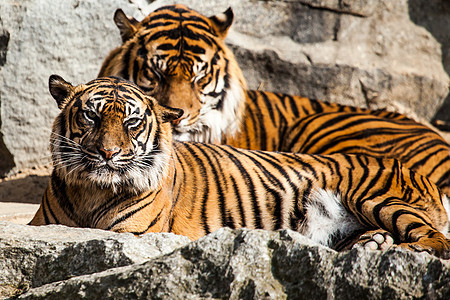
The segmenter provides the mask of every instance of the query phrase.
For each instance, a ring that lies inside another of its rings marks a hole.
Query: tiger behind
[[[418,251],[428,251],[444,257],[448,256],[450,241],[440,232],[447,232],[448,218],[445,206],[449,201],[430,180],[403,167],[398,161],[343,154],[327,155],[315,155],[257,151],[238,149],[230,146],[172,141],[170,122],[182,114],[181,110],[162,106],[132,83],[115,77],[100,78],[75,87],[54,74],[49,81],[50,91],[61,110],[53,125],[50,146],[54,168],[40,207],[30,225],[60,224],[142,234],[149,232],[171,232],[197,239],[221,227],[275,229],[288,228],[299,231],[317,242],[330,246],[356,230],[367,230],[369,236],[390,233],[399,246]]]
[[[140,22],[125,15],[121,10],[117,10],[114,19],[121,32],[123,44],[112,51],[103,63],[99,76],[114,75],[133,81],[148,94],[156,97],[161,104],[184,109],[183,117],[173,121],[175,139],[185,141],[216,142],[246,149],[322,154],[343,153],[361,154],[384,158],[396,158],[409,168],[431,179],[450,196],[450,147],[436,132],[400,114],[381,110],[373,111],[284,94],[249,90],[235,57],[224,41],[233,20],[233,13],[230,8],[222,14],[208,18],[182,5],[173,5],[161,8],[151,13]],[[311,145],[311,141],[317,142],[320,146]]]

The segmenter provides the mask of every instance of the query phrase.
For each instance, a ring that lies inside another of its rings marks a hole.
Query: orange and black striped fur
[[[436,132],[400,114],[380,110],[374,111],[277,93],[247,90],[246,83],[234,55],[223,41],[233,20],[231,8],[222,14],[208,18],[182,5],[172,5],[155,10],[140,22],[128,17],[120,10],[116,11],[114,19],[120,30],[124,44],[112,51],[103,63],[99,76],[114,75],[133,81],[149,95],[156,97],[161,104],[184,109],[184,115],[173,122],[175,139],[185,141],[214,142],[247,149],[308,153],[315,154],[346,153],[361,154],[384,158],[396,158],[409,168],[429,178],[450,196],[450,167],[449,146]]]
[[[222,145],[172,141],[170,122],[181,115],[183,111],[162,106],[132,83],[116,77],[100,78],[75,87],[54,74],[50,79],[50,90],[61,111],[54,123],[51,138],[51,149],[54,169],[40,208],[31,222],[32,225],[63,224],[70,226],[88,227],[140,234],[148,232],[171,232],[197,239],[224,226],[270,229],[292,228],[325,245],[330,245],[357,230],[371,230],[370,234],[389,233],[400,246],[419,251],[425,250],[446,257],[450,248],[450,241],[440,232],[446,232],[448,224],[448,199],[430,180],[403,167],[399,161],[343,154],[327,155],[315,155],[245,150]]]

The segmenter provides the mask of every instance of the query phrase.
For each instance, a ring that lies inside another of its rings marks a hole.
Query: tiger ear
[[[209,18],[213,23],[219,36],[223,38],[227,35],[229,29],[233,21],[234,15],[233,11],[231,7],[229,7],[226,11],[220,14],[213,16]]]
[[[64,80],[61,76],[57,75],[51,75],[49,78],[49,90],[52,96],[56,101],[59,109],[62,109],[65,105],[65,103],[68,97],[72,94],[74,87],[72,84]]]
[[[136,19],[132,17],[128,17],[123,11],[123,10],[119,8],[115,12],[114,17],[114,21],[120,32],[122,40],[122,42],[126,42],[128,40],[134,35],[136,31],[136,27],[139,23]]]
[[[169,122],[178,119],[183,115],[184,111],[181,109],[164,106],[160,105],[161,110],[162,114],[162,121],[165,122]]]

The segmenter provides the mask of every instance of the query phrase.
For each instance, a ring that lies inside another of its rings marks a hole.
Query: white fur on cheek
[[[187,127],[188,119],[182,120],[173,133],[174,139],[181,141],[192,141],[210,143],[221,141],[224,135],[229,136],[236,134],[240,127],[241,119],[242,116],[239,113],[240,106],[245,99],[244,92],[238,82],[234,82],[232,81],[224,99],[222,109],[220,110],[212,108],[216,101],[206,101],[206,104],[200,109],[200,116],[196,123]]]

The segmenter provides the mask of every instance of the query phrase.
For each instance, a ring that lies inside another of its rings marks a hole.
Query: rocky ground
[[[450,261],[445,261],[428,254],[395,249],[384,251],[366,251],[359,249],[338,253],[328,248],[316,244],[296,232],[285,230],[275,232],[259,230],[240,230],[222,229],[192,243],[185,237],[168,234],[149,234],[139,237],[127,233],[121,234],[99,230],[71,228],[60,226],[34,227],[0,222],[0,297],[19,295],[18,299],[103,299],[110,298],[119,299],[306,299],[445,299],[450,293]],[[21,240],[16,239],[17,232],[21,232]]]

